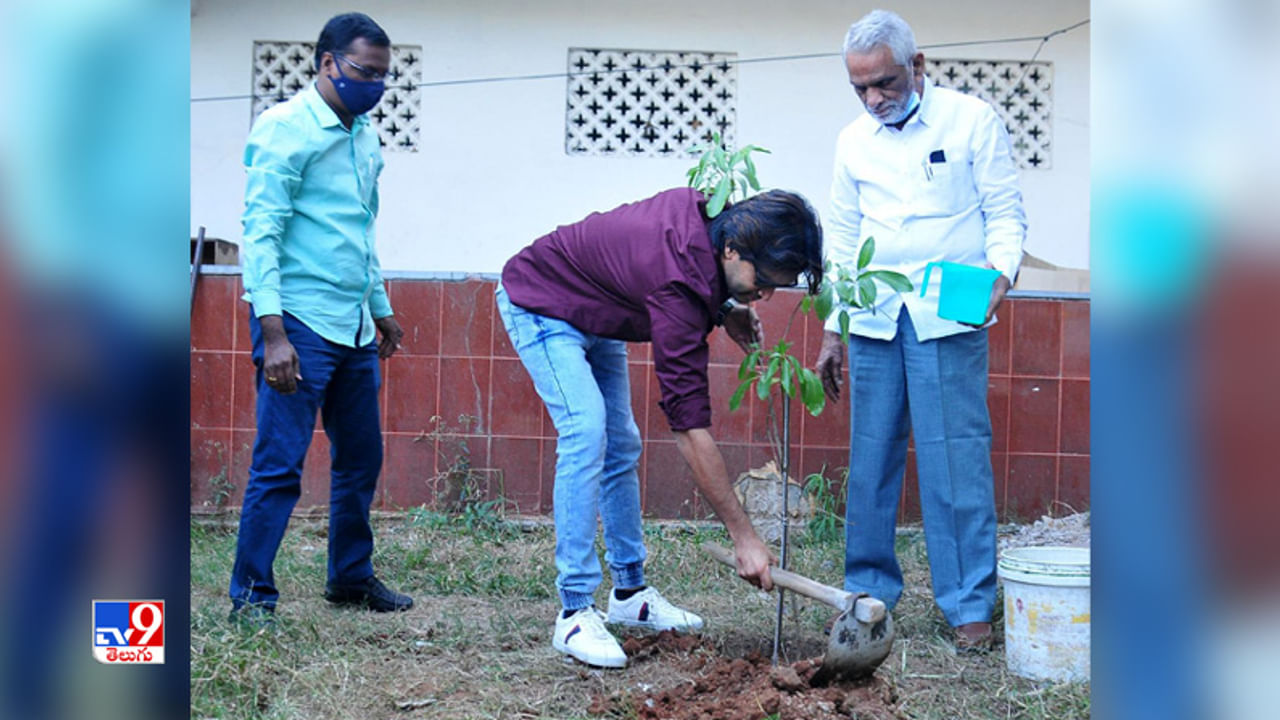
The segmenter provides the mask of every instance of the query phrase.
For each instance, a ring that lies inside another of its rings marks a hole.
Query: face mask
[[[883,125],[893,125],[904,121],[918,106],[920,102],[919,94],[914,89],[910,97],[903,107],[902,111],[895,117],[887,119],[877,118]]]
[[[354,115],[364,114],[377,104],[384,92],[385,86],[383,81],[360,81],[347,78],[343,73],[339,60],[337,67],[340,77],[331,79],[338,96],[348,111]]]

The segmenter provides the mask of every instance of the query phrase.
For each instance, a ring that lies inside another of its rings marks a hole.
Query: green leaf
[[[730,411],[735,411],[739,408],[744,397],[751,385],[751,380],[746,380],[741,382],[729,400],[729,407]]]
[[[781,383],[783,391],[788,397],[794,397],[795,394],[792,387],[792,381],[793,371],[791,362],[783,362],[781,366],[782,371],[781,376]],[[787,358],[788,361],[793,358]]]
[[[857,268],[860,272],[869,265],[875,253],[875,242],[873,237],[868,237],[864,243],[859,254],[857,264]]]
[[[759,191],[761,187],[757,179],[757,171],[753,160],[748,153],[744,158],[744,163],[746,167],[746,172],[745,174],[752,189]],[[754,146],[747,146],[751,148]]]
[[[697,170],[700,176],[704,174],[710,161],[710,155],[706,148],[700,148],[700,152],[702,153],[697,166]]]
[[[802,400],[811,415],[818,416],[825,407],[825,395],[819,377],[812,370],[801,369],[801,380]]]
[[[909,292],[913,290],[913,285],[905,275],[894,271],[884,270],[867,271],[864,276],[873,278],[883,283],[898,292]]]
[[[805,373],[803,368],[800,368],[795,376],[796,382],[799,390],[798,394],[802,401],[802,403],[809,390],[809,381]]]
[[[706,211],[709,218],[713,218],[717,216],[722,212],[727,201],[730,189],[730,185],[728,177],[722,177],[711,199],[708,203]]]
[[[787,360],[792,367],[792,382],[797,390],[804,390],[801,382],[804,376],[804,369],[799,360],[793,356],[788,355]]]
[[[835,305],[835,290],[833,285],[829,282],[824,282],[814,302],[815,310],[817,317],[824,322],[829,316]]]
[[[851,282],[837,283],[836,290],[837,294],[842,302],[846,305],[855,307],[859,306],[857,295],[857,287]]]
[[[746,380],[753,372],[760,350],[749,352],[740,364],[738,375],[738,380]]]
[[[781,362],[781,358],[775,354],[771,358],[762,377],[762,381],[766,383],[770,382],[775,376],[777,373]]]
[[[775,356],[769,363],[764,374],[757,382],[757,394],[760,400],[766,400],[771,387],[771,382],[777,372],[779,364],[779,358]]]
[[[849,332],[850,318],[847,311],[841,309],[838,319],[842,342],[847,344],[848,340]]]
[[[857,285],[859,297],[859,305],[864,308],[869,308],[874,307],[877,293],[875,284],[873,280],[865,276],[859,278]]]

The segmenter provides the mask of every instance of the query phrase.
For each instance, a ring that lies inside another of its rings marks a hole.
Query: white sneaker
[[[552,641],[553,648],[589,665],[614,668],[624,667],[628,659],[617,641],[603,625],[603,613],[593,606],[578,612],[567,618],[563,618],[563,613],[558,614]]]
[[[616,598],[616,589],[610,593],[609,606],[607,618],[608,622],[659,630],[695,631],[703,628],[703,620],[698,615],[672,605],[657,590],[650,586],[623,601]]]

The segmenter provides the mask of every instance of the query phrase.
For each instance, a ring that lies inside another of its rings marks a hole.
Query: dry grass
[[[551,621],[559,606],[554,591],[553,534],[547,526],[519,526],[478,517],[468,525],[426,512],[380,519],[375,566],[388,584],[415,595],[415,607],[407,613],[380,615],[334,608],[323,601],[326,541],[323,523],[298,521],[288,533],[275,566],[282,597],[276,630],[251,632],[228,625],[225,587],[235,545],[234,525],[200,523],[192,531],[192,718],[343,720],[438,718],[585,718],[591,696],[672,686],[688,678],[676,665],[658,660],[635,663],[626,670],[603,672],[567,662],[550,648]],[[922,535],[911,531],[900,536],[899,551],[909,588],[895,612],[900,640],[880,673],[897,687],[902,711],[911,718],[1088,718],[1090,707],[1088,685],[1039,686],[1006,673],[1002,654],[958,658],[948,645],[949,629],[932,604]],[[706,633],[722,656],[737,657],[753,650],[769,653],[775,598],[753,590],[695,548],[703,539],[725,540],[713,527],[647,526],[649,579],[671,598],[701,613],[707,621]],[[816,656],[826,648],[820,627],[830,613],[825,607],[795,602],[788,613],[786,659]],[[795,549],[791,566],[818,579],[838,585],[842,553],[838,544],[809,544]]]

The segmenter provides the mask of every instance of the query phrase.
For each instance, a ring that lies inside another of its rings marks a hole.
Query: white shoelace
[[[578,624],[585,636],[595,640],[616,640],[604,625],[605,614],[597,608],[593,607],[577,613]]]

